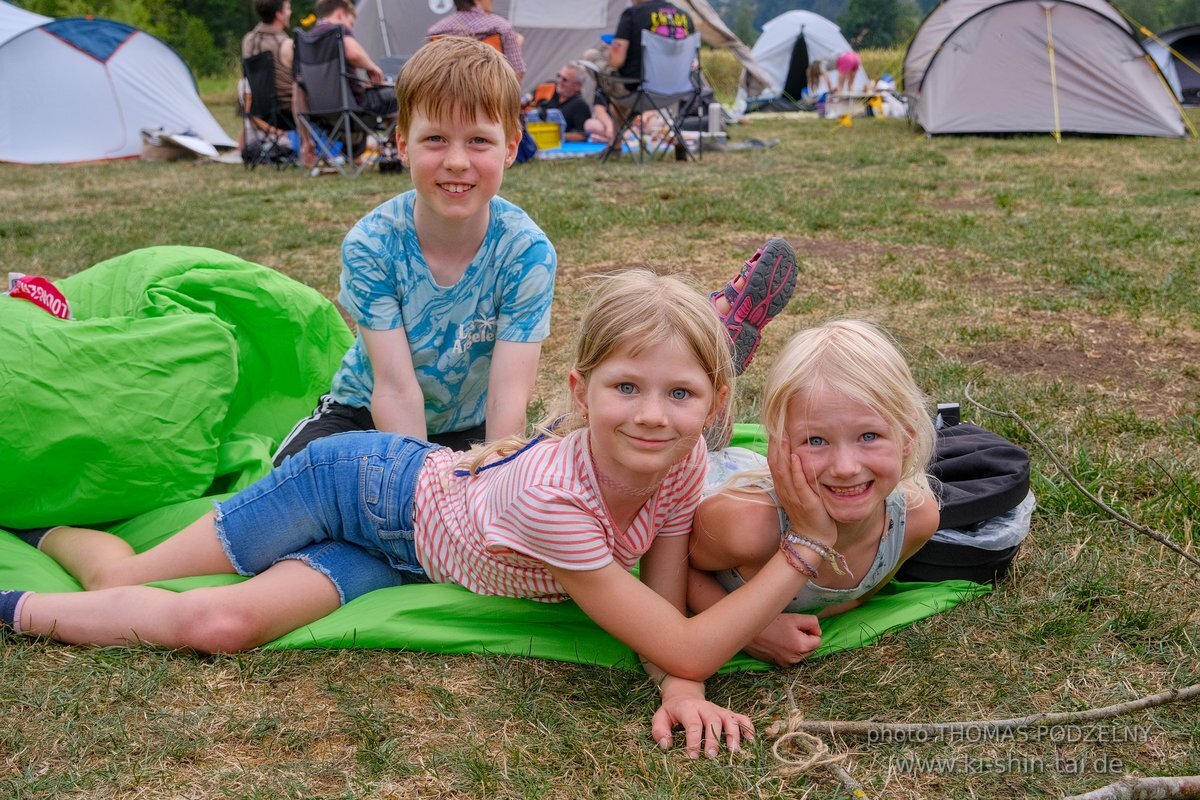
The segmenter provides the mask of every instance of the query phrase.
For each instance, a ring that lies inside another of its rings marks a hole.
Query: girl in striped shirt
[[[765,565],[750,583],[756,590],[735,592],[694,617],[686,616],[689,535],[706,471],[705,429],[727,410],[734,377],[729,335],[707,299],[677,279],[634,270],[607,279],[583,319],[562,410],[533,440],[508,439],[462,454],[405,436],[378,432],[345,433],[314,441],[302,453],[166,541],[138,555],[119,537],[97,531],[59,526],[42,536],[38,545],[81,581],[87,592],[54,594],[0,592],[0,625],[68,642],[107,645],[144,643],[209,652],[233,652],[271,641],[374,589],[416,582],[453,582],[479,593],[546,601],[574,600],[596,623],[639,653],[663,697],[651,730],[660,747],[669,747],[673,728],[683,726],[689,755],[716,755],[721,738],[732,750],[754,734],[750,719],[705,700],[703,681],[768,624],[822,562],[838,532],[816,500],[793,511],[793,526],[811,537],[800,562],[786,551]],[[242,583],[178,593],[143,585],[153,580],[232,572],[250,578]],[[629,572],[640,561],[640,581]]]

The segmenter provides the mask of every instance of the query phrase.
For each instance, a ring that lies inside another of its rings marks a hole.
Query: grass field
[[[612,797],[844,798],[846,790],[824,770],[790,776],[778,768],[765,729],[796,706],[807,718],[925,722],[1013,717],[1109,705],[1200,681],[1200,587],[1194,566],[1097,511],[1014,423],[968,410],[966,416],[1031,447],[1039,509],[1011,575],[995,592],[860,649],[786,670],[715,678],[709,696],[754,715],[762,737],[742,754],[698,761],[653,747],[648,732],[656,695],[642,674],[512,658],[443,656],[395,651],[257,652],[214,658],[158,651],[91,649],[0,636],[0,798]],[[851,129],[818,120],[777,119],[733,129],[734,140],[779,139],[772,149],[706,154],[701,164],[532,163],[510,171],[502,191],[547,230],[561,258],[554,321],[539,380],[540,400],[559,391],[587,275],[643,263],[714,287],[769,235],[788,237],[804,261],[801,283],[788,310],[769,329],[757,363],[739,386],[739,417],[753,420],[765,365],[791,332],[833,316],[863,316],[885,323],[903,342],[922,386],[935,401],[962,401],[968,383],[981,403],[1022,414],[1081,481],[1119,510],[1195,553],[1200,520],[1200,154],[1196,141],[1036,137],[926,139],[897,120],[858,120]],[[336,290],[341,237],[365,211],[410,185],[407,176],[367,174],[355,181],[211,164],[113,164],[0,168],[0,260],[7,269],[59,278],[134,248],[164,243],[214,247],[275,268],[333,297]],[[1200,775],[1200,707],[1192,701],[1027,739],[915,742],[828,739],[871,798],[1053,798],[1085,792],[1125,775]],[[217,92],[208,99],[232,128],[232,114]]]

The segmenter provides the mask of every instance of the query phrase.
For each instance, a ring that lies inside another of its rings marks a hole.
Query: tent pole
[[[1061,134],[1060,113],[1057,91],[1055,63],[1055,55],[1053,41],[1051,7],[1044,7],[1046,20],[1047,38],[1054,117],[1054,127],[1053,136],[1060,145],[1062,140]]]
[[[1145,37],[1152,40],[1166,49],[1169,53],[1196,73],[1200,73],[1200,68],[1194,63],[1181,53],[1176,50],[1149,29],[1142,25],[1121,9],[1114,6],[1119,13],[1135,28]]]
[[[1176,96],[1174,91],[1150,54],[1146,53],[1144,57],[1150,69],[1157,75],[1164,90],[1171,98],[1185,125],[1191,134],[1193,139],[1200,138],[1198,134],[1197,130],[1185,112],[1180,101]]]
[[[387,22],[383,6],[383,0],[376,0],[377,12],[379,20],[384,56],[389,58],[393,55],[391,51],[387,27]]]
[[[1114,7],[1132,27],[1136,29],[1145,37],[1154,41],[1167,50],[1169,54],[1173,56],[1195,72],[1200,73],[1200,68],[1143,25],[1142,25],[1121,9]],[[1200,138],[1195,127],[1184,111],[1181,103],[1154,59],[1147,52],[1145,57],[1151,68],[1158,76],[1164,88],[1172,98],[1179,113],[1189,131],[1194,139]]]

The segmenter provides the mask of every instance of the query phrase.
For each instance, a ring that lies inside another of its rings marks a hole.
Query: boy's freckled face
[[[420,202],[430,211],[448,221],[467,221],[487,212],[489,200],[499,191],[505,169],[515,160],[518,140],[506,140],[503,125],[478,114],[454,114],[444,118],[432,118],[421,109],[413,113],[407,135],[397,132],[397,143],[400,155],[409,170]]]

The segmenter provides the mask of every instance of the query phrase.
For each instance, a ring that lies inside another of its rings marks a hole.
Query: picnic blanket
[[[333,305],[314,291],[274,271],[210,249],[161,247],[131,252],[56,283],[71,304],[75,320],[60,320],[21,299],[0,297],[0,402],[9,412],[0,424],[0,526],[21,528],[66,523],[104,527],[128,540],[139,552],[168,537],[223,499],[267,472],[275,445],[325,390],[353,337]],[[272,648],[353,647],[418,649],[446,653],[496,653],[640,669],[634,653],[590,621],[574,603],[548,604],[519,599],[480,596],[451,585],[416,585],[375,591],[265,646]],[[989,589],[962,580],[931,584],[891,584],[864,606],[824,622],[820,656],[868,644],[888,632],[949,608]],[[0,588],[76,592],[82,587],[54,561],[10,534],[0,533]],[[242,581],[242,577],[223,575],[171,580],[152,584],[174,590]],[[735,443],[765,452],[760,428],[739,424]],[[765,669],[766,665],[740,654],[724,670]]]

